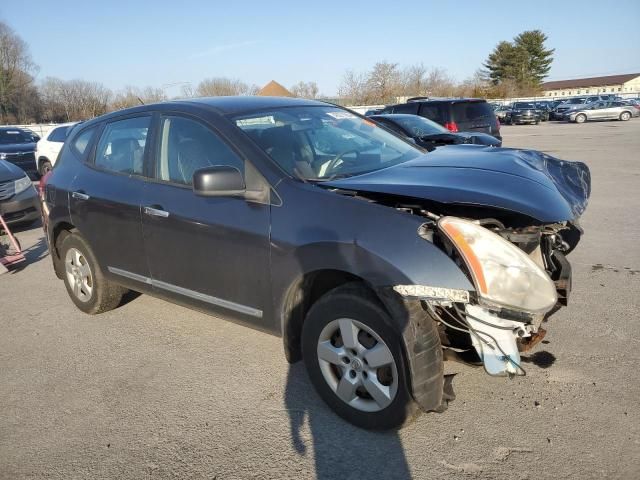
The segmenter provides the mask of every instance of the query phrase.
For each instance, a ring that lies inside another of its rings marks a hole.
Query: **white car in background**
[[[59,125],[55,127],[43,138],[37,142],[36,147],[35,156],[36,168],[39,174],[42,176],[52,169],[69,131],[77,122],[72,122]]]

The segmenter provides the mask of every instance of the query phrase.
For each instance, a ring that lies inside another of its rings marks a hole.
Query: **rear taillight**
[[[454,133],[456,133],[459,131],[458,128],[457,124],[454,122],[446,122],[444,125],[445,128]]]
[[[44,199],[44,191],[47,181],[51,175],[53,171],[49,171],[43,176],[42,176],[39,182],[38,186],[38,190],[41,198]]]

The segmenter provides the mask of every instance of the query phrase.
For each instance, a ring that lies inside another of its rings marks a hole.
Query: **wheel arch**
[[[332,268],[327,268],[307,272],[295,279],[286,291],[280,312],[281,322],[281,330],[286,358],[288,362],[295,363],[301,359],[301,337],[302,327],[307,314],[312,305],[326,293],[344,284],[357,282],[375,294],[375,289],[363,278],[349,271]]]
[[[63,273],[64,269],[60,255],[59,249],[62,241],[67,236],[77,231],[76,227],[69,222],[65,221],[61,221],[52,228],[50,238],[50,246],[52,261],[53,261],[54,271],[59,279],[63,279]]]

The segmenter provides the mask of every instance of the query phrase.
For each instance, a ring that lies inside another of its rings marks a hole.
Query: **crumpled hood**
[[[366,192],[373,192],[407,196],[448,204],[483,206],[518,212],[544,223],[551,223],[575,220],[585,211],[590,193],[590,171],[584,163],[560,160],[538,151],[468,145],[447,146],[408,162],[366,174],[322,183],[323,186]]]
[[[0,159],[0,182],[3,182],[12,180],[16,180],[25,176],[25,173],[22,169],[11,163]]]
[[[30,142],[28,143],[4,144],[0,144],[0,153],[6,153],[27,152],[34,152],[36,147],[36,142]]]

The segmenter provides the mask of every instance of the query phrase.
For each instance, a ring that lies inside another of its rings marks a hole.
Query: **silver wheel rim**
[[[586,119],[586,117],[582,115],[578,115],[576,118],[576,122],[579,123],[584,123],[584,122]]]
[[[88,263],[82,252],[75,248],[70,248],[65,255],[65,269],[68,282],[75,297],[82,302],[87,302],[91,299],[94,285],[92,273]]]
[[[390,349],[378,334],[362,323],[348,318],[341,318],[331,322],[323,328],[318,340],[317,353],[320,369],[327,384],[340,399],[355,409],[367,412],[376,412],[382,410],[391,404],[397,394],[398,386],[398,374],[396,364]]]
[[[622,118],[624,122],[625,121],[629,119],[630,115],[629,113],[625,112],[622,114]]]

